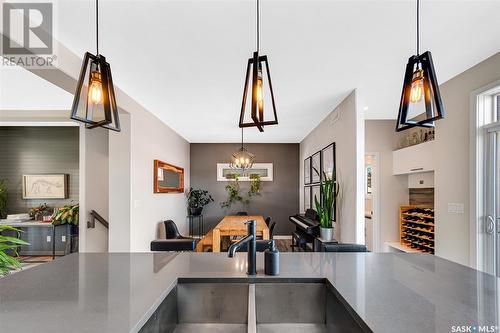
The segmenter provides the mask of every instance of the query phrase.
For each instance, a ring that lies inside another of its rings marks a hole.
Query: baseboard
[[[280,240],[291,240],[292,237],[288,235],[275,235],[274,234],[273,239]]]

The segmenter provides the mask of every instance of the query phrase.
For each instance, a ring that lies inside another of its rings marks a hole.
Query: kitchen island
[[[228,258],[226,253],[127,253],[121,254],[73,254],[13,275],[0,279],[0,332],[73,332],[138,332],[181,278],[200,279],[204,278],[246,280],[246,253],[238,253],[235,258]],[[280,260],[280,277],[268,277],[263,274],[263,256],[258,253],[257,262],[258,274],[254,279],[298,279],[325,278],[341,297],[372,332],[452,332],[452,328],[458,326],[498,326],[497,300],[500,295],[497,278],[431,255],[395,253],[282,253]]]

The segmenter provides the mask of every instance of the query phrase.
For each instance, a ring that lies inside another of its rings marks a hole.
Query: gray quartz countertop
[[[227,258],[226,253],[134,253],[130,254],[73,254],[4,278],[0,279],[0,332],[48,332],[53,333],[66,332],[137,332],[177,282],[178,277],[245,278],[246,253],[240,253],[234,258]],[[280,260],[280,278],[327,278],[370,329],[376,332],[452,332],[453,326],[498,326],[497,299],[500,299],[499,280],[494,277],[431,255],[420,254],[368,253],[282,253]],[[266,277],[263,273],[263,256],[258,254],[258,279]]]

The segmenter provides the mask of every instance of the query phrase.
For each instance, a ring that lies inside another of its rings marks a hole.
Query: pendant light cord
[[[98,0],[96,0],[96,51],[97,51],[96,55],[99,55],[99,5]]]
[[[421,55],[420,54],[419,52],[420,46],[420,0],[417,0],[416,11],[416,28],[417,26],[416,33],[416,42],[417,56]]]
[[[256,39],[257,45],[257,52],[259,52],[260,44],[260,17],[259,0],[256,0],[256,12],[257,10],[256,20],[257,24],[256,22],[257,37]]]

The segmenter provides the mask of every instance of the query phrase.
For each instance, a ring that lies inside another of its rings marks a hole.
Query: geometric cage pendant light
[[[397,132],[405,130],[416,126],[425,127],[434,127],[436,120],[444,118],[444,109],[439,90],[438,84],[432,59],[431,53],[427,51],[422,54],[419,53],[420,41],[420,26],[419,22],[420,16],[420,1],[417,0],[417,54],[409,58],[405,73],[401,98],[396,128]]]
[[[256,39],[257,49],[253,54],[252,58],[248,59],[242,104],[240,113],[239,128],[250,127],[257,127],[261,133],[264,131],[264,126],[278,124],[274,95],[269,68],[268,60],[266,55],[259,55],[260,41],[260,24],[259,19],[260,15],[259,0],[256,0],[257,4],[257,20],[256,29],[257,35]],[[273,118],[265,120],[264,107],[267,102],[272,106],[272,114]],[[269,90],[267,101],[264,90]],[[245,119],[246,114],[249,119]],[[251,95],[251,99],[247,98]],[[245,111],[249,109],[251,111]]]
[[[71,119],[85,123],[86,127],[90,129],[100,127],[119,132],[121,130],[113,83],[110,66],[103,55],[99,54],[99,25],[98,0],[96,0],[96,56],[86,51],[84,58],[73,102],[72,108]]]
[[[232,154],[230,162],[230,168],[239,170],[242,172],[249,169],[253,166],[255,155],[250,152],[244,148],[243,135],[243,127],[241,130],[241,147],[236,151]]]

